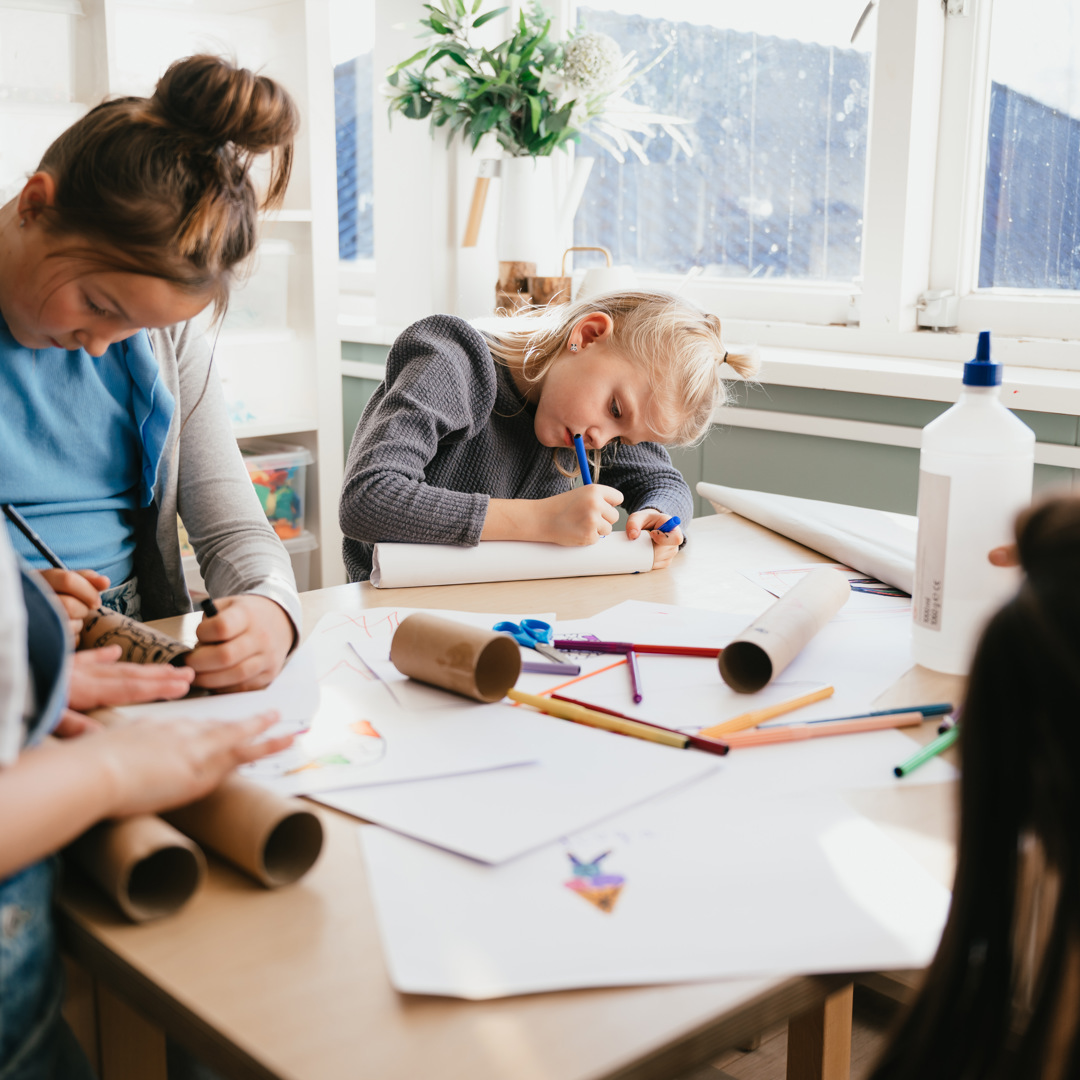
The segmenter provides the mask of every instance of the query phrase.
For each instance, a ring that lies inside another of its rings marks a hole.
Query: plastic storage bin
[[[288,284],[289,266],[294,249],[289,240],[267,239],[259,244],[250,276],[231,292],[227,313],[222,325],[223,330],[235,332],[275,332],[287,329]]]
[[[314,457],[305,447],[286,444],[268,440],[258,440],[249,444],[242,452],[246,466],[267,518],[282,541],[297,538],[303,533],[307,466],[313,463]]]

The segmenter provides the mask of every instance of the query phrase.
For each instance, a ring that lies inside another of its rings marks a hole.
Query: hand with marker
[[[623,494],[614,488],[598,484],[590,484],[544,499],[534,501],[539,513],[536,533],[533,539],[569,546],[586,546],[597,542],[603,537],[609,535],[618,519],[618,507],[623,501]]]
[[[216,615],[204,617],[196,629],[199,645],[185,659],[185,663],[196,671],[195,685],[206,689],[235,691],[259,689],[268,685],[281,670],[295,639],[294,627],[282,607],[269,598],[253,594],[237,595],[216,600]]]
[[[670,565],[682,544],[684,537],[679,526],[681,522],[678,517],[672,517],[652,508],[645,508],[630,515],[627,521],[626,530],[627,537],[632,540],[637,538],[643,531],[649,531],[653,541],[653,570],[662,569]]]

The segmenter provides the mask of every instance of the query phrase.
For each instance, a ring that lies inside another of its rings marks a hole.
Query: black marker
[[[210,618],[218,616],[218,611],[214,602],[209,596],[201,601],[200,606],[206,616]]]
[[[0,504],[0,508],[6,516],[49,563],[54,568],[67,571],[69,569],[33,529],[21,514],[10,503]]]

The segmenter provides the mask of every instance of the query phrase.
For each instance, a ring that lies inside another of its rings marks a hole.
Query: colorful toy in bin
[[[298,538],[304,530],[305,487],[307,466],[315,460],[306,448],[262,440],[250,442],[242,451],[248,471],[265,514],[281,540]]]

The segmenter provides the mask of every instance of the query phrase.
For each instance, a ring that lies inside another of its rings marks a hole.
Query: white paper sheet
[[[876,613],[889,614],[903,613],[910,617],[911,597],[897,588],[840,563],[815,563],[809,564],[774,566],[763,568],[743,568],[740,572],[748,579],[778,598],[784,595],[807,574],[825,565],[836,570],[848,578],[851,593],[837,619]]]
[[[406,702],[397,701],[363,664],[349,643],[375,643],[385,652],[399,621],[416,608],[378,608],[324,615],[275,682],[265,690],[127,707],[118,711],[129,716],[175,716],[235,719],[276,708],[283,718],[268,734],[302,732],[288,751],[243,767],[240,772],[282,794],[297,795],[357,785],[388,784],[527,764],[536,760],[534,732],[509,704],[484,705],[420,684],[409,684]],[[505,619],[520,621],[521,614],[445,612],[439,614],[485,628]]]
[[[896,514],[847,505],[741,489],[700,482],[695,489],[718,509],[724,507],[809,547],[910,593],[913,587],[917,519],[913,516]]]
[[[317,801],[482,862],[499,864],[677,786],[681,786],[719,768],[722,759],[709,754],[672,748],[606,732],[517,708],[521,724],[527,724],[537,765],[504,771],[428,780],[423,783],[361,788],[320,794]]]
[[[910,668],[910,615],[902,610],[892,613],[873,612],[834,619],[819,632],[779,678],[755,694],[739,694],[721,680],[715,659],[638,654],[643,702],[634,704],[625,667],[619,666],[579,680],[559,692],[587,703],[601,705],[640,719],[693,732],[757,708],[791,699],[824,685],[834,686],[833,696],[768,723],[776,724],[857,714],[868,710],[876,699]],[[626,601],[590,619],[556,624],[556,636],[593,634],[601,640],[632,635],[636,643],[668,643],[723,646],[752,622],[752,615],[713,612],[635,600]],[[763,608],[773,601],[763,591]]]
[[[371,582],[375,588],[388,588],[636,573],[651,571],[653,559],[651,536],[643,532],[635,541],[628,540],[624,532],[615,532],[595,544],[582,547],[568,547],[545,543],[504,541],[486,541],[474,547],[428,544],[375,544]]]
[[[820,796],[758,802],[735,815],[715,800],[725,783],[718,774],[501,867],[482,866],[374,827],[362,828],[362,843],[391,981],[399,991],[479,999],[561,989],[834,971],[882,970],[923,967],[934,953],[948,909],[949,894],[889,837],[834,797]]]

